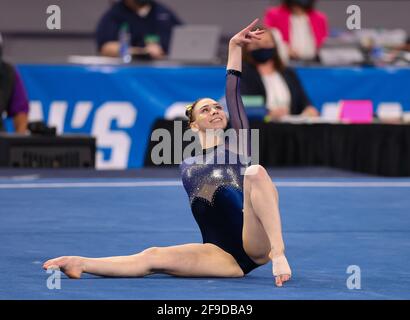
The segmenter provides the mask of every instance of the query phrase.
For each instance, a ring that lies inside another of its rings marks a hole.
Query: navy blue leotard
[[[202,154],[184,160],[180,165],[181,174],[184,187],[189,197],[192,212],[201,232],[204,243],[214,244],[233,256],[245,274],[259,266],[246,253],[243,247],[242,231],[243,227],[243,175],[240,171],[247,167],[246,161],[240,161],[238,153],[232,151],[227,142],[223,147],[217,146],[203,150]],[[239,129],[250,129],[239,90],[240,72],[232,70],[228,70],[226,78],[226,98],[231,128],[239,135]],[[237,158],[236,163],[218,164],[217,157],[224,153],[225,159],[230,159],[229,156]],[[245,152],[249,157],[249,146]],[[200,157],[204,164],[197,162]]]

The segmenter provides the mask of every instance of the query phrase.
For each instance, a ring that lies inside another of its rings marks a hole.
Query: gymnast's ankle
[[[271,260],[278,257],[283,256],[285,252],[285,248],[283,247],[271,247],[271,252],[270,250],[269,256]]]

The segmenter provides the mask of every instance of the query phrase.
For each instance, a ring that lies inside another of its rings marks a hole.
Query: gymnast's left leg
[[[93,258],[74,256],[66,256],[60,257],[46,261],[43,266],[44,269],[51,269],[58,268],[70,278],[79,279],[83,273],[109,277],[143,277],[155,273],[163,273],[176,276],[197,277],[241,277],[244,275],[242,270],[232,255],[215,245],[208,243],[204,244],[194,243],[165,247],[152,247],[133,255],[98,258]]]
[[[291,276],[291,270],[284,254],[285,248],[282,236],[281,221],[279,209],[279,198],[277,190],[265,169],[259,165],[252,165],[246,169],[244,179],[244,219],[243,236],[244,248],[247,253],[256,263],[261,264],[267,263],[270,259],[272,262],[272,267],[276,285],[281,286],[285,282],[289,280]]]

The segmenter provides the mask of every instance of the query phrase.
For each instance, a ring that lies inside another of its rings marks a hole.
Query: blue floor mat
[[[270,264],[260,267],[241,279],[191,278],[179,278],[166,275],[155,275],[144,278],[103,278],[85,274],[81,280],[70,280],[63,275],[60,289],[51,290],[46,287],[48,275],[41,267],[43,261],[60,255],[77,255],[95,257],[132,254],[152,246],[166,246],[201,241],[200,232],[191,214],[186,193],[178,180],[166,180],[170,185],[161,187],[161,179],[39,179],[27,181],[5,179],[0,180],[0,254],[0,299],[266,299],[410,299],[410,179],[357,178],[341,179],[279,179],[280,204],[287,255],[293,271],[293,278],[284,288],[276,288],[273,283]],[[347,268],[352,265],[359,266],[361,271],[361,290],[349,290],[346,284],[348,277]],[[304,182],[327,182],[337,184],[326,187],[302,184]],[[59,183],[60,187],[35,188],[37,184]],[[137,183],[132,186],[111,186],[113,182]],[[158,181],[159,185],[137,185],[144,182]],[[66,185],[68,183],[89,183],[83,187]],[[380,183],[375,186],[353,185],[359,183]]]

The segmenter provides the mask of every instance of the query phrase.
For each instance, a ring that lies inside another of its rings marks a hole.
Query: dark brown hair
[[[188,125],[190,128],[191,123],[195,121],[193,113],[194,109],[199,102],[206,98],[199,98],[191,104],[187,105],[186,108],[185,114],[188,118]]]
[[[298,1],[292,0],[282,0],[282,3],[287,7],[288,7],[290,10],[292,6],[299,6],[308,12],[313,10],[315,6],[315,0],[307,0],[303,2],[305,3],[299,3]]]

